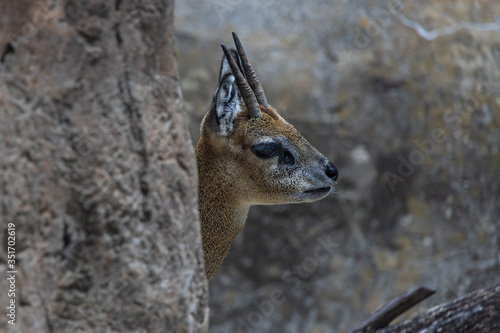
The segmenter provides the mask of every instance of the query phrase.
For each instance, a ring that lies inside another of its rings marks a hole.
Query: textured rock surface
[[[207,327],[207,288],[202,262],[201,242],[196,204],[197,179],[192,145],[186,125],[174,51],[173,16],[173,1],[69,1],[28,1],[10,2],[2,0],[0,4],[0,51],[2,55],[0,66],[0,222],[2,235],[6,235],[8,223],[15,224],[16,242],[16,326],[8,325],[4,313],[10,298],[7,293],[7,237],[2,237],[0,255],[0,301],[1,307],[0,332],[204,332]]]
[[[263,1],[222,1],[185,1],[177,3],[176,14],[178,56],[186,107],[190,116],[192,136],[197,138],[199,122],[207,109],[216,86],[218,66],[221,56],[220,43],[232,44],[230,31],[237,31],[245,46],[268,95],[268,100],[320,150],[339,167],[340,177],[336,195],[320,202],[307,205],[252,208],[244,231],[210,285],[211,332],[253,331],[258,332],[344,332],[373,309],[416,284],[426,284],[439,292],[421,306],[426,308],[500,281],[500,181],[498,174],[500,167],[500,47],[500,3],[496,1],[398,1],[294,1],[281,4]]]

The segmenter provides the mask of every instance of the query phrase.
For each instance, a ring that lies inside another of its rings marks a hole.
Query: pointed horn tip
[[[230,62],[230,58],[232,58],[232,57],[228,48],[223,44],[221,44],[222,49],[224,54],[226,57],[228,61],[229,62]]]
[[[243,47],[241,42],[238,36],[234,31],[233,34],[232,32],[234,42],[238,50],[242,49]]]

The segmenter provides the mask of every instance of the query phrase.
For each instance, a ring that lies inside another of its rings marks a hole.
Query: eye
[[[255,145],[250,148],[253,153],[258,157],[263,158],[269,158],[275,155],[278,151],[278,146],[276,143],[270,142],[268,143],[263,143]]]

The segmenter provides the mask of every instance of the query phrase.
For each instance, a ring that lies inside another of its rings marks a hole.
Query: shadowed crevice
[[[14,54],[15,52],[15,50],[12,44],[13,43],[9,43],[11,42],[7,43],[1,56],[0,57],[0,63],[5,63],[6,59],[6,57],[10,54]]]

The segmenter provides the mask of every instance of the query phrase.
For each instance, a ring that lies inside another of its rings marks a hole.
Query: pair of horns
[[[260,104],[266,108],[268,107],[267,100],[262,87],[248,59],[241,43],[236,33],[234,31],[232,34],[244,71],[244,76],[239,67],[229,51],[224,44],[220,44],[231,68],[233,75],[235,76],[237,85],[240,93],[244,101],[250,116],[254,118],[260,117],[261,113],[259,105]]]

